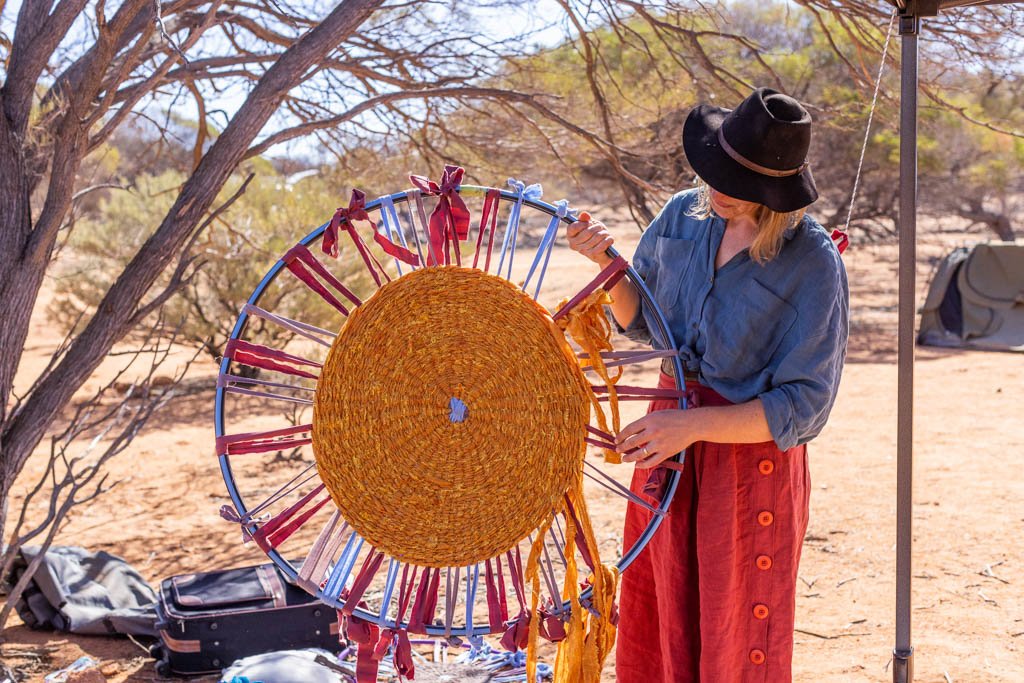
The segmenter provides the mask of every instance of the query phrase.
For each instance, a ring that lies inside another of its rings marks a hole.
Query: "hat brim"
[[[730,110],[708,105],[699,105],[690,112],[683,129],[683,146],[688,161],[696,174],[712,188],[731,197],[764,205],[777,212],[790,212],[805,208],[817,200],[818,194],[809,166],[798,174],[779,178],[763,175],[744,167],[725,152],[718,140],[718,130]]]

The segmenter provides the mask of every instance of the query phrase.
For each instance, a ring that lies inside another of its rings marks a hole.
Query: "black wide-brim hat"
[[[732,110],[701,104],[690,112],[683,129],[683,144],[686,157],[695,173],[712,188],[733,198],[759,203],[779,212],[791,212],[807,207],[819,197],[807,160],[811,131],[811,116],[796,99],[769,88],[759,88]]]

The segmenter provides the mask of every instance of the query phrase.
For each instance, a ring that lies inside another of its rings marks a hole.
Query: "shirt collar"
[[[796,235],[798,231],[803,224],[806,219],[806,215],[792,227],[784,231],[783,236],[784,241],[789,241],[793,239]]]

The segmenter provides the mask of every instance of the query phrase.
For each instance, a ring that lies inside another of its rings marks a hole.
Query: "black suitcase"
[[[340,650],[336,612],[297,586],[289,583],[272,563],[259,566],[171,577],[162,581],[157,608],[157,628],[160,640],[150,651],[157,660],[156,669],[161,676],[217,673],[237,659],[266,652],[319,646],[335,653]]]

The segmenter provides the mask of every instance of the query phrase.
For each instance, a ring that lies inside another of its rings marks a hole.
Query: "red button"
[[[774,517],[772,513],[768,511],[762,511],[758,516],[758,522],[761,526],[766,527],[771,525],[774,521]]]
[[[751,662],[756,665],[764,664],[766,656],[763,650],[755,649],[750,651],[749,657]]]
[[[756,619],[762,620],[767,618],[769,614],[769,610],[767,606],[762,604],[758,604],[754,606],[753,613]]]
[[[764,570],[769,570],[772,566],[772,560],[769,556],[765,555],[761,555],[756,558],[756,565],[759,569]]]
[[[774,463],[769,460],[761,460],[758,465],[759,472],[764,475],[770,475],[774,470]]]

